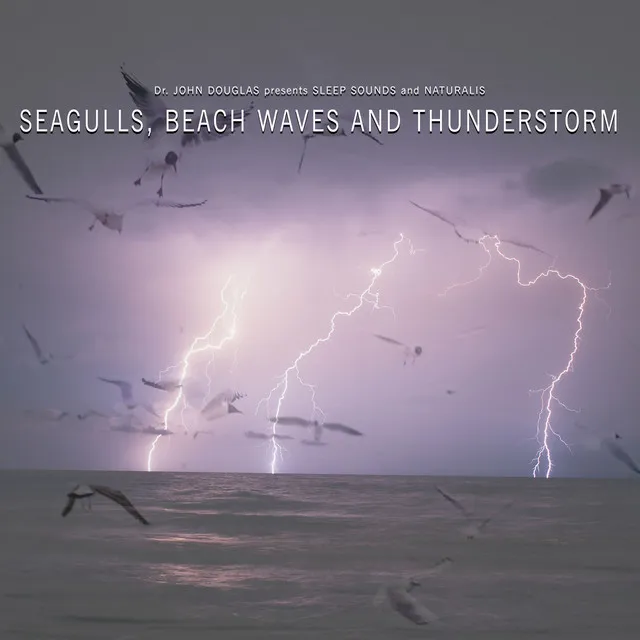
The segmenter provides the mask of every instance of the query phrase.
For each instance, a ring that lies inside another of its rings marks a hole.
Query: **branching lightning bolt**
[[[246,289],[242,290],[236,285],[232,301],[227,300],[227,291],[235,277],[230,275],[221,291],[222,311],[214,320],[209,330],[203,336],[195,337],[183,358],[181,364],[171,366],[161,372],[160,377],[175,369],[180,368],[179,384],[181,385],[174,400],[164,413],[163,427],[166,431],[169,427],[169,422],[171,415],[178,406],[182,403],[183,413],[187,403],[183,385],[189,371],[193,356],[206,351],[218,352],[229,342],[235,338],[237,331],[237,320],[238,306],[246,294]],[[212,343],[213,335],[219,324],[229,317],[229,321],[222,338],[216,343]],[[158,435],[153,441],[148,453],[147,470],[151,471],[153,453],[158,441],[162,436]],[[209,369],[212,359],[207,365],[206,375],[210,386],[211,380],[209,374]],[[184,417],[182,413],[182,425],[185,430]]]
[[[499,256],[507,261],[517,263],[517,282],[520,286],[529,287],[534,285],[543,278],[553,276],[561,280],[570,280],[576,283],[580,288],[582,293],[580,303],[577,308],[576,329],[573,335],[573,341],[572,348],[565,366],[559,373],[551,375],[551,382],[544,388],[531,392],[539,392],[541,397],[541,404],[536,427],[536,438],[541,446],[532,460],[533,467],[532,476],[536,477],[541,473],[543,465],[546,466],[545,477],[549,478],[554,467],[551,451],[550,440],[555,437],[568,447],[568,445],[554,429],[552,423],[553,409],[554,403],[570,411],[575,411],[560,401],[556,395],[556,390],[561,381],[573,370],[575,358],[578,352],[583,328],[583,319],[589,292],[595,292],[609,288],[610,282],[606,287],[598,288],[593,288],[586,285],[575,275],[562,273],[551,266],[531,280],[525,281],[521,279],[521,264],[518,259],[504,254],[501,248],[501,241],[497,235],[486,235],[480,238],[477,242],[487,254],[487,261],[480,269],[477,277],[468,282],[450,286],[444,293],[449,291],[456,287],[468,285],[479,280],[492,261],[491,243]]]
[[[279,392],[272,430],[272,435],[276,436],[277,422],[289,385],[289,376],[294,372],[299,383],[310,391],[313,410],[312,418],[319,414],[323,417],[325,416],[315,400],[316,388],[303,380],[298,367],[302,360],[310,354],[320,345],[330,340],[336,328],[336,322],[338,318],[351,316],[366,304],[372,305],[374,309],[382,309],[379,303],[380,293],[374,290],[374,286],[382,274],[385,267],[394,262],[399,255],[399,247],[404,240],[408,240],[410,256],[416,253],[410,240],[400,233],[400,238],[393,243],[393,256],[379,266],[370,270],[372,277],[368,286],[360,294],[349,294],[347,298],[357,298],[357,302],[348,310],[335,312],[330,320],[330,327],[325,336],[319,338],[299,354],[291,365],[285,370],[276,386],[258,404],[255,411],[256,416],[264,403],[268,406],[274,394]],[[270,467],[272,475],[276,473],[277,462],[282,459],[282,447],[275,438],[271,438],[272,453]]]

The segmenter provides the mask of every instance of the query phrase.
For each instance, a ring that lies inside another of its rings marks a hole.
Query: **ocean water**
[[[478,638],[495,640],[536,638],[629,640],[637,636],[640,589],[640,486],[633,480],[477,479],[409,477],[225,475],[174,473],[1,471],[0,476],[0,638],[82,640],[296,639],[347,639]],[[379,585],[423,573],[445,555],[455,560],[445,571],[426,577],[415,596],[440,618],[432,625],[417,627],[394,612],[386,603],[373,606]],[[102,483],[122,490],[153,524],[144,527],[118,506],[98,496],[90,513],[77,508],[65,519],[60,516],[67,491],[77,483]],[[489,524],[482,536],[468,541],[463,532],[465,521],[432,487],[436,482],[483,518],[513,498],[516,504]]]

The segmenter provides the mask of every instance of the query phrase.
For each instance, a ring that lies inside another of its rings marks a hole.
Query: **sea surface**
[[[640,485],[634,480],[477,479],[412,477],[253,475],[171,473],[0,471],[0,639],[162,640],[229,639],[361,640],[430,638],[512,640],[535,638],[629,640],[637,638],[640,608]],[[374,604],[381,585],[426,574],[416,595],[438,618],[432,625],[416,626],[393,611],[386,601]],[[96,495],[91,512],[76,508],[66,519],[60,516],[66,492],[78,483],[100,483],[122,490],[152,523],[146,528],[109,500]],[[513,506],[496,517],[477,539],[466,539],[464,518],[433,489],[436,483],[483,519],[514,498]],[[429,574],[429,569],[445,555],[454,560],[444,571]]]

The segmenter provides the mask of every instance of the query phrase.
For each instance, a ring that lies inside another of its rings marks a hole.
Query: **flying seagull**
[[[150,524],[137,510],[125,495],[120,491],[101,485],[77,485],[72,491],[67,494],[68,501],[62,512],[61,516],[66,517],[72,510],[76,501],[81,500],[81,505],[85,505],[84,500],[87,500],[87,507],[91,511],[91,499],[96,493],[106,497],[123,507],[126,511],[144,525]]]
[[[248,430],[244,432],[245,437],[249,439],[268,440],[291,440],[294,438],[292,436],[281,434],[270,434]]]
[[[403,583],[387,585],[379,591],[374,600],[374,605],[379,605],[385,596],[392,609],[416,625],[426,625],[434,622],[439,618],[410,593],[416,588],[422,586],[421,578],[412,577]],[[446,557],[441,560],[429,571],[427,575],[432,575],[451,565],[453,561],[450,557]]]
[[[463,223],[456,223],[437,211],[430,209],[420,205],[415,202],[410,200],[409,202],[417,208],[429,214],[451,227],[457,237],[466,243],[471,244],[480,244],[480,238],[468,238],[460,232],[458,227]],[[505,239],[497,235],[499,234],[492,233],[482,230],[482,234],[486,237],[496,237],[501,244],[510,244],[517,247],[531,250],[551,258],[554,258],[550,254],[532,244],[526,243],[516,239]]]
[[[70,356],[55,356],[50,353],[44,353],[35,337],[34,337],[23,323],[22,327],[29,341],[38,361],[41,365],[45,365],[57,360],[69,360],[73,358]]]
[[[318,137],[333,137],[331,136],[345,137],[351,135],[341,123],[338,129],[334,132],[327,131],[327,125],[331,123],[325,122],[323,130],[321,132],[313,133],[315,132],[305,133],[302,135],[303,141],[303,147],[298,167],[298,173],[300,173],[306,155],[307,147],[309,140]],[[353,134],[358,133],[370,139],[382,147],[383,143],[370,133],[360,130],[354,130]]]
[[[633,472],[640,475],[640,467],[623,447],[619,442],[623,438],[616,432],[604,437],[597,435],[595,430],[576,421],[575,426],[581,430],[597,442],[597,446],[606,451]]]
[[[423,350],[421,346],[411,347],[394,339],[377,334],[374,334],[375,337],[398,348],[402,351],[404,358],[404,364],[405,366],[410,359],[414,365],[416,358],[422,354]]]
[[[110,431],[126,433],[140,433],[142,430],[134,426],[130,423],[124,422],[122,423],[116,424],[109,427]]]
[[[159,414],[155,411],[151,405],[144,403],[140,403],[136,402],[133,396],[132,387],[131,383],[121,380],[98,377],[100,381],[117,386],[120,390],[122,400],[126,408],[130,410],[133,410],[140,407],[156,417],[160,418]]]
[[[0,123],[0,145],[24,181],[35,194],[41,194],[43,193],[32,173],[16,146],[18,142],[23,141],[23,138],[20,133],[8,134]]]
[[[152,381],[142,378],[142,383],[147,386],[163,391],[170,392],[180,389],[183,385],[176,381],[172,380],[160,380],[156,382]]]
[[[228,414],[235,413],[243,413],[232,404],[247,395],[230,389],[226,389],[215,396],[201,411],[202,416],[208,421],[211,421],[223,417]]]
[[[587,222],[594,218],[609,202],[615,194],[616,195],[625,193],[629,200],[631,187],[627,184],[619,184],[615,183],[606,188],[600,188],[600,196],[599,200],[592,211],[587,221]]]
[[[282,417],[273,417],[269,418],[270,422],[284,426],[298,426],[307,428],[312,427],[314,430],[314,441],[301,441],[305,444],[310,445],[323,446],[327,443],[322,442],[322,434],[324,430],[333,431],[355,436],[362,436],[363,433],[349,426],[339,423],[321,423],[316,420],[309,420],[295,416],[286,416]]]
[[[87,200],[63,197],[34,196],[29,195],[25,196],[30,199],[51,203],[66,203],[73,204],[83,209],[92,215],[94,219],[88,229],[92,231],[98,223],[110,230],[122,233],[125,213],[134,209],[147,206],[153,206],[157,208],[167,208],[180,209],[198,207],[204,205],[208,200],[191,203],[183,203],[161,199],[154,199],[152,198],[140,201],[117,210],[94,204]]]
[[[465,533],[468,539],[473,539],[480,535],[487,525],[498,515],[513,505],[513,500],[505,504],[492,515],[469,525],[465,530]],[[436,485],[435,488],[438,493],[446,500],[450,503],[468,520],[473,520],[474,516],[457,500],[448,494]]]

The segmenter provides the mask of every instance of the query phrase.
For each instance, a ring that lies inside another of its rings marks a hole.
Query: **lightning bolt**
[[[360,294],[349,294],[346,298],[357,298],[357,302],[348,310],[337,311],[330,319],[330,327],[328,331],[323,337],[319,338],[299,354],[291,365],[285,370],[276,386],[258,404],[255,411],[256,416],[264,403],[268,409],[273,395],[279,392],[272,430],[272,434],[276,435],[277,422],[289,385],[289,376],[294,372],[299,383],[310,391],[312,407],[312,420],[319,414],[324,418],[324,414],[315,401],[316,387],[303,381],[298,367],[302,360],[312,353],[318,346],[330,340],[336,329],[336,321],[341,317],[350,317],[366,304],[370,304],[374,309],[378,310],[382,308],[379,303],[381,294],[373,288],[383,272],[385,267],[396,261],[399,255],[399,247],[406,239],[409,245],[409,254],[414,255],[417,251],[409,240],[401,233],[399,239],[393,243],[393,254],[391,258],[370,270],[372,276],[368,286]],[[278,460],[282,460],[282,447],[275,438],[271,438],[272,452],[270,467],[271,474],[275,474]]]
[[[554,436],[568,447],[568,445],[554,429],[552,424],[553,408],[556,404],[567,410],[577,412],[560,401],[556,394],[556,389],[561,382],[573,369],[575,359],[579,350],[580,342],[583,331],[583,320],[589,292],[596,292],[610,287],[610,283],[605,287],[597,288],[589,287],[576,276],[569,273],[562,273],[554,268],[550,267],[531,280],[526,281],[521,278],[521,263],[517,258],[507,255],[502,251],[500,237],[493,235],[484,235],[477,242],[487,254],[487,261],[481,266],[477,277],[467,282],[450,286],[441,296],[456,287],[465,286],[479,280],[491,264],[493,257],[490,244],[500,258],[517,265],[517,282],[520,287],[531,287],[541,280],[552,276],[564,281],[569,280],[577,284],[581,291],[581,299],[577,308],[576,329],[573,335],[572,347],[565,366],[559,373],[551,375],[551,382],[545,388],[531,391],[540,393],[541,399],[541,404],[536,426],[536,439],[541,445],[532,461],[533,467],[532,474],[534,478],[540,474],[544,465],[546,469],[544,477],[549,478],[554,467],[551,450],[551,441]]]
[[[237,331],[238,307],[246,294],[246,288],[241,289],[236,284],[232,301],[227,300],[227,291],[234,280],[234,276],[230,276],[221,291],[220,296],[222,304],[222,311],[214,320],[210,328],[204,335],[194,338],[187,352],[183,357],[181,364],[173,365],[164,370],[160,374],[160,378],[170,371],[180,368],[179,384],[181,385],[175,399],[167,409],[164,414],[163,426],[166,431],[169,427],[170,416],[178,406],[182,403],[182,426],[186,429],[184,422],[184,409],[188,406],[183,386],[191,365],[193,357],[202,352],[213,351],[212,358],[207,365],[206,374],[210,388],[211,380],[209,374],[209,369],[216,352],[220,351],[225,345],[236,337]],[[219,341],[215,343],[211,341],[218,326],[221,322],[230,317],[227,327]],[[158,435],[153,441],[148,453],[147,466],[148,471],[152,471],[152,457],[157,443],[162,436]]]

